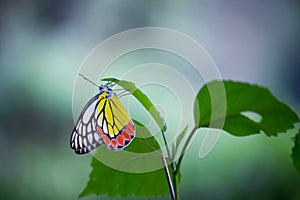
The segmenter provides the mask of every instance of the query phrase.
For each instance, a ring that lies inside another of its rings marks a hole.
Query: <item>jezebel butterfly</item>
[[[126,110],[120,101],[117,96],[110,87],[109,84],[99,85],[99,93],[92,98],[85,106],[79,116],[72,133],[70,141],[70,145],[73,150],[78,154],[85,154],[96,148],[101,145],[103,145],[107,148],[111,150],[121,150],[127,146],[128,146],[135,136],[135,127],[133,122],[129,116]]]

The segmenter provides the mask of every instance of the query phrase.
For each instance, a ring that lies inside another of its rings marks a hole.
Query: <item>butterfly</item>
[[[124,149],[125,147],[129,145],[135,136],[135,127],[133,122],[129,116],[126,110],[120,101],[115,93],[111,88],[110,82],[106,84],[98,86],[99,90],[98,94],[91,98],[85,106],[79,116],[72,133],[70,141],[70,145],[73,150],[78,154],[85,154],[102,145],[111,150],[115,151]]]

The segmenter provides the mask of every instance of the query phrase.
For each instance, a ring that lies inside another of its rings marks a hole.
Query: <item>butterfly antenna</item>
[[[84,79],[97,87],[100,87],[98,85],[83,75],[84,74],[79,73],[80,76]]]

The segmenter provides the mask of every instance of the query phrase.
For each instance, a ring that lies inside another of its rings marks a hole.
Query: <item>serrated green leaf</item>
[[[277,134],[285,131],[293,126],[299,119],[296,113],[286,105],[278,100],[270,93],[268,89],[259,86],[241,82],[227,81],[212,81],[203,86],[196,97],[194,109],[194,116],[197,127],[205,127],[220,128],[218,125],[218,120],[226,120],[222,129],[233,135],[240,136],[244,136],[258,133],[262,130],[268,136]],[[261,121],[256,121],[244,115],[243,112],[252,112],[257,114],[261,117]],[[221,116],[222,110],[221,108],[226,101],[226,115]],[[214,117],[212,120],[212,107],[216,110],[215,116],[219,116],[219,118]],[[222,86],[225,90],[226,100],[222,94]],[[215,97],[213,102],[211,96]]]
[[[101,80],[104,81],[108,81],[113,82],[120,86],[133,95],[143,106],[151,115],[156,122],[157,124],[160,128],[162,132],[164,132],[166,128],[165,124],[159,113],[155,107],[146,95],[140,90],[136,87],[134,83],[127,81],[121,80],[114,78],[105,78]]]
[[[294,146],[292,150],[292,156],[291,154],[293,161],[294,165],[298,171],[299,173],[300,171],[300,129],[299,132],[295,137],[294,140]]]
[[[168,194],[169,190],[165,172],[163,168],[151,172],[143,173],[130,173],[117,170],[107,166],[99,161],[96,157],[106,156],[111,156],[111,160],[114,161],[114,156],[120,153],[120,154],[124,153],[124,150],[131,152],[139,153],[143,153],[152,152],[155,150],[159,151],[160,147],[153,136],[152,138],[150,133],[143,125],[136,121],[134,121],[136,128],[136,137],[128,147],[121,151],[117,152],[112,151],[108,150],[104,147],[100,147],[96,153],[96,154],[91,163],[92,171],[90,175],[90,179],[86,187],[78,197],[81,197],[93,194],[98,195],[118,196],[119,195],[123,197],[131,195],[143,197],[160,196]],[[127,167],[133,167],[135,166],[130,166],[132,162],[136,162],[136,160],[133,160],[128,163]],[[152,157],[147,159],[150,162],[154,162]],[[160,159],[159,156],[155,159]],[[142,138],[138,137],[142,135]]]

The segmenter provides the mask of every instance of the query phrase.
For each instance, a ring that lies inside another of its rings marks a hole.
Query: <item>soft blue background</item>
[[[299,113],[300,109],[299,101],[300,97],[299,83],[300,7],[299,1],[264,0],[241,1],[237,0],[169,1],[144,1],[138,0],[108,1],[81,1],[35,0],[18,2],[5,0],[0,2],[0,89],[1,93],[0,114],[0,145],[1,149],[0,192],[1,199],[75,199],[88,180],[91,156],[77,156],[69,149],[69,138],[73,127],[72,108],[72,96],[73,84],[80,65],[90,50],[100,42],[114,34],[128,29],[147,26],[156,26],[174,29],[192,37],[206,48],[219,68],[224,78],[252,82],[268,87],[276,97],[290,105]],[[289,156],[291,152],[293,131],[278,137],[255,136],[239,138],[224,134],[213,152],[203,160],[197,160],[198,146],[194,144],[184,160],[182,172],[182,181],[180,191],[183,199],[195,198],[210,199],[299,199],[300,176],[295,170]],[[94,195],[83,199],[97,199]]]

